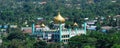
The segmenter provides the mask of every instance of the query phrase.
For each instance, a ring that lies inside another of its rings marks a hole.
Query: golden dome
[[[42,22],[41,27],[45,27],[45,26]]]
[[[72,25],[77,26],[78,26],[78,24],[76,22]]]
[[[60,11],[56,17],[54,17],[54,21],[57,23],[61,22],[64,23],[65,22],[65,18],[64,18],[60,15]]]

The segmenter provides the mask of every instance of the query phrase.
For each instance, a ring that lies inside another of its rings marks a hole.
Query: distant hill
[[[14,24],[18,24],[23,23],[26,19],[29,22],[31,22],[31,20],[34,20],[39,17],[42,17],[48,20],[50,20],[55,16],[57,15],[57,12],[61,12],[61,13],[63,17],[67,17],[71,18],[71,22],[72,21],[76,18],[83,18],[87,17],[92,18],[98,16],[105,16],[103,17],[110,16],[114,16],[120,14],[120,0],[113,0],[115,1],[111,0],[9,0],[11,1],[5,0],[0,0],[0,24],[9,24],[7,23]]]

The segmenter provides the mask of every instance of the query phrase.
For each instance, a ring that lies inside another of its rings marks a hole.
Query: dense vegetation
[[[87,31],[87,34],[85,35],[75,36],[71,38],[70,39],[68,43],[69,44],[63,44],[62,42],[54,43],[46,43],[46,42],[30,36],[31,35],[25,34],[24,35],[21,31],[20,33],[20,30],[16,29],[17,30],[13,31],[6,36],[2,36],[3,40],[3,42],[1,46],[0,47],[3,48],[58,48],[62,47],[67,48],[120,48],[120,31],[114,31],[112,30],[105,33],[104,33],[97,31]]]
[[[56,48],[60,47],[60,43],[48,43],[35,37],[28,34],[23,34],[21,30],[19,29],[10,29],[10,33],[6,34],[4,34],[0,37],[3,37],[1,38],[0,39],[2,39],[2,43],[0,44],[0,48]]]
[[[120,32],[119,34],[120,31],[115,31],[113,32],[109,31],[108,33],[104,33],[96,31],[91,31],[93,32],[88,32],[88,34],[87,35],[83,35],[77,36],[71,38],[69,44],[71,48],[77,48],[75,47],[82,48],[120,48],[120,40],[119,42],[120,38],[120,34],[119,36]],[[110,34],[110,32],[111,32],[111,33]]]
[[[0,0],[0,25],[11,24],[15,24],[20,26],[24,26],[26,21],[28,22],[28,25],[31,25],[32,22],[38,18],[44,18],[45,22],[44,23],[48,24],[51,20],[52,22],[53,17],[57,15],[58,12],[61,12],[62,16],[66,18],[70,18],[67,21],[68,25],[70,23],[77,22],[78,24],[84,22],[83,18],[87,18],[94,19],[96,17],[106,17],[106,18],[101,25],[100,22],[100,20],[95,24],[100,27],[102,24],[103,26],[107,25],[112,26],[116,26],[114,19],[113,21],[113,16],[120,15],[120,0],[8,0]],[[87,31],[87,33],[86,35],[82,35],[73,37],[70,39],[68,44],[56,43],[47,43],[45,42],[32,37],[31,36],[27,34],[23,34],[19,29],[9,29],[9,33],[6,35],[7,34],[2,34],[5,36],[2,36],[3,43],[2,44],[0,47],[1,48],[58,48],[62,46],[66,47],[67,48],[120,48],[120,31],[115,30],[109,31],[105,33],[101,33],[99,30],[95,31]],[[111,16],[111,18],[108,18],[108,16]]]
[[[113,0],[13,0],[10,1],[6,0],[0,0],[0,24],[18,24],[18,25],[22,23],[22,24],[26,21],[28,21],[29,26],[30,25],[33,19],[34,21],[37,18],[41,17],[45,19],[47,21],[51,21],[51,18],[52,20],[54,16],[56,16],[59,11],[61,12],[62,16],[69,18],[69,19],[68,23],[69,21],[71,22],[75,22],[73,21],[77,22],[81,21],[83,18],[87,17],[93,19],[95,17],[103,17],[112,16],[119,15],[120,13],[120,3],[119,5],[120,1],[120,0],[114,0],[115,1],[117,2],[113,2]]]

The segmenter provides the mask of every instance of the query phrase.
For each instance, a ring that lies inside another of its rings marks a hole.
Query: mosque
[[[36,27],[35,23],[32,24],[32,35],[36,36],[41,40],[43,40],[49,42],[62,42],[66,43],[70,40],[68,39],[74,36],[82,34],[86,34],[86,25],[88,24],[84,23],[81,25],[84,27],[80,28],[75,27],[74,29],[70,28],[65,28],[65,18],[62,17],[60,13],[58,13],[58,15],[54,17],[53,21],[54,19],[54,24],[53,25],[54,29],[50,29],[49,27],[44,24],[40,25],[36,25],[41,27]],[[78,26],[78,24],[76,23],[74,23],[74,26]]]

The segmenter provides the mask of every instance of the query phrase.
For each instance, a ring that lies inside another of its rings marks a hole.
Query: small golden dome
[[[65,17],[64,19],[60,14],[60,11],[56,17],[54,17],[54,21],[57,23],[61,22],[62,23],[66,22],[65,21]]]
[[[45,26],[42,22],[41,27],[45,27]]]
[[[75,21],[74,26],[78,26],[78,25]]]

